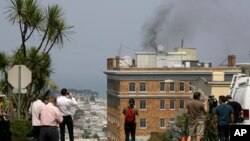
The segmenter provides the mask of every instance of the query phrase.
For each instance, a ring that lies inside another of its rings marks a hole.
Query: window
[[[170,123],[170,128],[174,127],[175,121],[175,119],[174,118],[170,118],[169,125]]]
[[[146,122],[146,118],[141,118],[140,121],[140,128],[146,128],[147,126]]]
[[[140,109],[146,109],[146,100],[140,100]]]
[[[165,100],[160,100],[160,110],[165,110],[165,106],[166,108],[165,104],[166,106],[165,101]]]
[[[160,118],[160,128],[165,128],[166,126],[165,118]]]
[[[191,83],[189,83],[189,90],[190,92],[193,91],[193,86],[192,88]]]
[[[170,109],[175,109],[175,101],[174,100],[170,100]]]
[[[161,82],[160,85],[160,92],[164,92],[165,90],[165,82]]]
[[[129,92],[135,92],[135,83],[129,83]]]
[[[179,101],[180,103],[179,107],[180,106],[179,108],[181,109],[185,108],[185,105],[184,100],[181,100]]]
[[[140,92],[145,92],[146,90],[146,83],[140,83]]]
[[[173,81],[171,84],[170,82],[170,92],[174,92],[175,90]]]
[[[184,92],[184,83],[182,82],[180,82],[179,89],[180,92]]]

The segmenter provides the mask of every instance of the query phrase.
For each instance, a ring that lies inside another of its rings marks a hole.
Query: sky
[[[163,44],[165,51],[173,51],[173,48],[181,46],[181,40],[184,39],[184,47],[191,48],[196,48],[198,60],[212,62],[212,66],[217,66],[223,63],[229,54],[236,55],[236,59],[237,63],[246,62],[250,61],[249,53],[250,51],[250,17],[249,0],[146,0],[76,0],[72,1],[66,0],[40,0],[41,7],[45,8],[50,4],[58,4],[63,9],[67,23],[74,26],[70,42],[67,42],[63,49],[54,48],[50,51],[52,58],[54,72],[51,79],[58,85],[58,88],[90,89],[97,92],[101,95],[106,95],[107,78],[104,72],[106,69],[106,60],[117,55],[123,56],[128,55],[134,58],[137,51],[154,50],[156,44]],[[0,52],[4,51],[10,54],[20,45],[19,27],[8,22],[6,11],[8,6],[8,0],[0,0]]]

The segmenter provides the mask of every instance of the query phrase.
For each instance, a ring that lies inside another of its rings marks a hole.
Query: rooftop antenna
[[[221,66],[226,66],[225,62],[229,59],[227,58],[230,54],[230,47],[228,43],[228,39],[226,33],[225,35],[225,42],[227,49],[228,54],[226,58],[218,65]]]
[[[120,46],[118,49],[118,57],[120,57],[121,53],[122,45],[121,43]]]
[[[184,42],[184,40],[182,36],[181,43],[181,48],[183,48]]]
[[[182,55],[182,51],[184,44],[184,40],[182,35],[181,40],[181,64],[183,60]],[[182,67],[182,64],[181,65]]]
[[[249,57],[249,63],[250,61],[250,49],[248,53]]]

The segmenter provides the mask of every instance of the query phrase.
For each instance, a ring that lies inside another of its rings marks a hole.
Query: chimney
[[[115,57],[116,67],[117,68],[121,67],[119,66],[120,62],[120,58],[121,57],[117,56]]]
[[[112,70],[114,67],[114,59],[112,58],[108,58],[107,61],[107,70]]]
[[[235,67],[236,63],[236,56],[234,55],[229,55],[228,58],[228,67]]]

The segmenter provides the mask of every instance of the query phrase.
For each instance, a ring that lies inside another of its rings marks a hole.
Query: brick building
[[[125,137],[124,128],[124,116],[122,113],[123,108],[127,106],[129,98],[135,98],[135,106],[139,111],[139,115],[136,120],[137,121],[136,134],[136,139],[146,140],[149,138],[152,132],[164,132],[172,125],[176,122],[176,114],[184,112],[186,103],[192,95],[192,86],[195,85],[196,89],[206,95],[210,95],[213,91],[226,95],[229,89],[230,82],[233,75],[240,72],[240,68],[236,67],[233,65],[221,67],[202,67],[198,66],[182,67],[159,67],[136,67],[135,61],[132,61],[131,65],[124,67],[119,65],[122,59],[118,57],[107,59],[107,70],[104,72],[107,76],[107,110],[108,114],[107,117],[108,121],[107,125],[108,131],[108,141],[123,141]],[[197,83],[201,78],[209,84],[210,88],[209,90],[203,89],[203,84]],[[168,83],[166,80],[173,80],[173,82]]]

